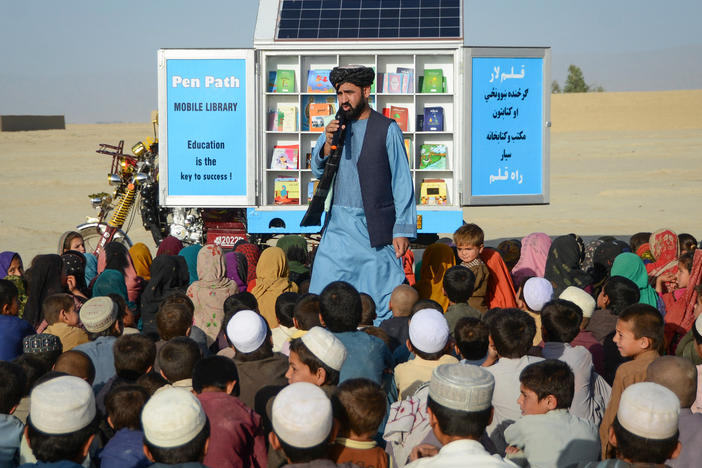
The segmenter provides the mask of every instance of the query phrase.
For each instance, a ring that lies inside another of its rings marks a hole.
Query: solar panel
[[[276,39],[294,39],[301,40],[330,39],[458,39],[462,37],[461,0],[280,0]]]

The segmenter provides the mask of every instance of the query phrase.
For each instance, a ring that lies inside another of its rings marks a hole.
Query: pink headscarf
[[[521,255],[519,260],[511,271],[515,286],[519,287],[527,279],[534,276],[539,277],[544,277],[546,261],[551,244],[551,239],[546,233],[536,233],[530,234],[522,239]]]

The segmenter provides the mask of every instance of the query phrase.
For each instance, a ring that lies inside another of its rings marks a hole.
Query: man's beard
[[[356,107],[351,106],[351,104],[348,104],[350,108],[346,110],[342,107],[341,109],[344,115],[344,118],[348,121],[357,120],[363,112],[368,106],[368,99],[363,95],[361,101]]]

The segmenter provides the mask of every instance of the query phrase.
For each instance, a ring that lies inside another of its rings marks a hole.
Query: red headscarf
[[[416,279],[414,271],[414,254],[409,247],[402,258],[402,261],[405,275],[410,286],[414,286],[416,282]]]
[[[506,265],[498,251],[494,249],[485,247],[481,253],[480,257],[486,265],[489,271],[488,285],[486,297],[486,301],[489,308],[516,308],[516,294],[513,282],[509,271]]]
[[[679,255],[679,248],[677,235],[671,229],[661,229],[651,234],[649,242],[651,253],[655,260],[655,262],[645,265],[649,276],[656,277],[664,273],[677,271],[677,259]]]
[[[676,301],[673,293],[664,294],[662,297],[666,307],[666,314],[664,318],[665,324],[665,341],[671,351],[674,351],[679,339],[687,333],[692,327],[696,319],[694,312],[694,308],[698,295],[694,287],[702,282],[702,250],[694,250],[693,263],[687,287],[683,297]]]

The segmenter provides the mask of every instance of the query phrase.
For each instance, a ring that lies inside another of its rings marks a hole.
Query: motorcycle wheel
[[[101,225],[91,225],[77,230],[82,235],[86,252],[94,252],[104,231]],[[129,248],[133,245],[129,238],[123,231],[119,230],[115,234],[111,242],[117,242],[122,243],[125,247]]]

